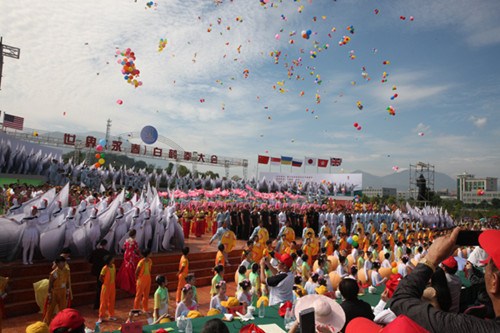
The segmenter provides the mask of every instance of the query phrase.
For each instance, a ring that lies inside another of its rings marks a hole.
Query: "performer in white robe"
[[[18,203],[18,199],[17,198],[13,198],[12,201],[12,206],[9,208],[7,216],[13,215],[17,214],[22,213],[22,205]]]
[[[125,220],[124,210],[123,207],[119,207],[118,210],[118,214],[115,218],[114,225],[113,223],[112,229],[114,232],[114,249],[116,254],[120,254],[122,253],[122,249],[120,246],[120,240],[126,235],[128,231],[128,227]]]
[[[143,249],[150,248],[150,242],[152,239],[152,225],[151,210],[150,208],[146,208],[143,212],[143,219],[142,223],[143,229],[143,242],[142,247],[140,243],[139,245],[142,250]]]
[[[163,249],[167,251],[171,251],[171,240],[175,233],[175,226],[178,222],[178,218],[175,213],[176,209],[175,206],[175,202],[174,204],[170,204],[165,210],[166,222],[165,230],[163,238],[162,245]]]
[[[35,205],[31,209],[29,216],[26,217],[21,220],[21,224],[25,223],[25,227],[22,236],[23,258],[23,265],[33,264],[33,257],[36,246],[38,246],[39,242],[39,231],[37,226],[39,225],[37,214],[38,209]]]
[[[135,207],[133,213],[131,227],[130,229],[135,229],[136,231],[136,237],[135,239],[139,246],[140,248],[143,243],[144,237],[143,218],[138,207]]]
[[[99,217],[97,216],[98,212],[98,208],[93,208],[91,214],[91,215],[87,221],[85,221],[83,225],[86,226],[86,224],[90,223],[90,229],[86,229],[90,231],[87,234],[88,240],[90,241],[91,247],[91,248],[95,248],[99,239],[101,234]]]
[[[76,207],[72,207],[65,218],[58,226],[59,227],[65,226],[65,230],[64,243],[63,247],[70,247],[70,246],[73,242],[73,233],[76,229],[77,225],[75,224],[77,223],[75,215],[76,215]]]

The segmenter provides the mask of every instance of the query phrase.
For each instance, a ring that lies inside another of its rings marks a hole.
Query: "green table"
[[[242,327],[248,324],[262,325],[263,324],[277,324],[280,328],[284,329],[284,322],[283,318],[279,316],[278,311],[279,306],[266,307],[266,314],[263,319],[257,317],[258,309],[256,309],[255,320],[246,322],[242,322],[238,320],[226,323],[231,333],[238,333]],[[370,294],[366,288],[365,294],[358,297],[362,300],[368,303],[373,307],[377,305],[380,299],[380,295],[385,288],[385,284],[376,288],[376,293]],[[207,321],[213,318],[222,318],[223,314],[214,316],[192,319],[193,333],[199,333]],[[171,322],[169,323],[143,326],[142,331],[144,333],[150,333],[160,328],[173,328],[174,332],[178,332],[177,327],[175,322]],[[337,298],[337,302],[340,304],[343,300]],[[112,333],[121,333],[117,330]]]
[[[284,329],[284,322],[283,318],[279,316],[278,311],[279,306],[274,306],[270,307],[266,307],[265,318],[258,318],[257,313],[255,315],[255,320],[246,322],[242,322],[239,320],[234,320],[231,322],[225,322],[231,333],[238,333],[240,329],[244,326],[248,324],[262,325],[263,324],[277,324],[280,328]],[[215,318],[222,318],[224,315],[216,315],[214,316],[192,319],[193,333],[200,333],[205,323],[209,320]],[[175,322],[171,322],[169,323],[143,326],[142,331],[144,333],[150,333],[160,328],[174,328],[174,332],[178,332],[177,327]],[[112,333],[121,333],[118,330]],[[258,309],[255,310],[258,312]]]

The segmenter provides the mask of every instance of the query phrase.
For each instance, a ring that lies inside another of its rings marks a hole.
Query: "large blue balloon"
[[[158,133],[156,129],[152,126],[146,126],[142,128],[141,133],[141,138],[144,143],[148,144],[152,144],[156,142],[158,138]]]

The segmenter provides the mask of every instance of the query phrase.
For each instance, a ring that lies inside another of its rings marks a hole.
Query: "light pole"
[[[2,37],[0,37],[0,91],[1,89],[2,72],[3,68],[3,60],[4,56],[16,59],[19,59],[20,55],[20,49],[16,47],[13,47],[8,45],[4,45],[2,42]]]

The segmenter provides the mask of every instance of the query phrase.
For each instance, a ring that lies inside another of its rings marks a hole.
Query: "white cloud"
[[[487,118],[485,117],[480,117],[472,116],[468,119],[478,128],[483,128],[487,123]]]

